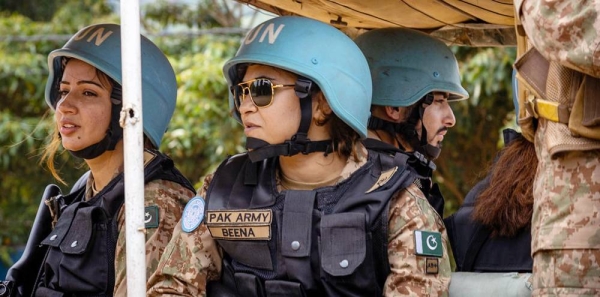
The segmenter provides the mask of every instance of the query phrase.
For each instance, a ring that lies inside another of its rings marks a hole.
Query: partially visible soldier
[[[121,27],[116,24],[96,24],[81,29],[62,47],[51,52],[48,57],[49,74],[45,91],[46,104],[52,109],[54,120],[48,144],[42,157],[54,177],[62,182],[55,166],[56,156],[65,150],[73,156],[83,160],[89,168],[89,174],[83,176],[70,194],[60,195],[58,188],[41,203],[23,257],[8,271],[7,280],[14,283],[13,296],[127,296],[127,286],[124,189],[125,185],[123,131],[119,124],[120,113],[123,105],[121,62]],[[142,77],[143,103],[144,160],[145,248],[148,277],[154,271],[188,200],[196,193],[193,186],[179,171],[168,156],[158,150],[175,108],[177,96],[176,76],[167,58],[157,46],[144,36],[140,36],[143,71]]]
[[[539,162],[534,187],[534,209],[532,221],[533,296],[600,296],[600,97],[600,33],[600,20],[598,16],[600,9],[600,0],[586,1],[573,0],[552,1],[515,0],[516,15],[519,19],[518,29],[526,33],[528,43],[534,47],[521,56],[515,65],[522,83],[527,87],[528,97],[521,101],[520,123],[524,134],[534,141]]]
[[[458,63],[453,53],[443,42],[419,31],[403,28],[385,28],[370,31],[359,36],[355,41],[366,57],[370,67],[373,84],[373,95],[370,118],[368,125],[368,138],[365,142],[367,147],[382,150],[398,150],[414,153],[420,161],[413,165],[424,178],[418,180],[418,185],[436,211],[443,217],[444,201],[437,185],[431,182],[432,171],[436,169],[432,161],[440,155],[443,138],[449,128],[454,126],[455,118],[449,102],[467,99],[469,95],[461,85]]]

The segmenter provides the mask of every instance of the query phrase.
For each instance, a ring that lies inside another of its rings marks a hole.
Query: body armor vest
[[[237,210],[249,212],[269,211],[272,215],[269,227],[268,237],[257,240],[248,236],[236,239],[231,230],[228,237],[217,238],[217,242],[224,249],[223,274],[218,284],[209,284],[209,296],[211,287],[225,287],[232,290],[231,296],[376,296],[382,294],[385,280],[390,271],[387,255],[387,231],[389,202],[395,193],[411,184],[416,176],[406,164],[408,157],[403,154],[390,155],[369,151],[368,161],[347,179],[336,185],[308,191],[292,190],[277,191],[277,157],[257,163],[251,163],[245,154],[235,156],[225,161],[216,172],[207,192],[207,224],[213,236],[219,227],[211,226],[211,214],[226,210]],[[249,223],[241,223],[238,228],[253,228]]]
[[[42,241],[42,245],[48,246],[48,252],[41,268],[41,275],[38,280],[35,296],[113,296],[115,276],[114,267],[116,244],[119,232],[117,216],[124,202],[124,177],[122,172],[97,194],[89,200],[85,201],[85,186],[63,197],[65,201],[74,201],[63,209],[55,227],[49,235]],[[173,165],[172,160],[156,151],[152,151],[153,159],[146,164],[144,174],[146,183],[155,180],[168,180],[179,184],[195,192],[193,187],[189,182]]]

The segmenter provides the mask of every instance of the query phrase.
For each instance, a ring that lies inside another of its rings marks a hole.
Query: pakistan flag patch
[[[144,215],[145,227],[146,229],[153,228],[157,228],[159,224],[159,210],[157,205],[151,205],[153,206],[149,206],[145,207]]]
[[[441,233],[437,232],[424,231],[420,230],[416,230],[414,233],[415,245],[415,249],[416,255],[422,256],[437,257],[443,257],[443,249]]]

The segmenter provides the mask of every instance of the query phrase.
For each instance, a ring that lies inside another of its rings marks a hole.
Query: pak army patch
[[[415,251],[416,255],[441,258],[443,255],[443,250],[441,233],[437,232],[426,231],[418,230],[414,230],[415,247]]]
[[[159,209],[157,205],[151,205],[153,206],[149,206],[145,207],[144,215],[145,227],[147,229],[153,228],[157,228],[159,224]]]
[[[181,225],[183,231],[188,233],[194,231],[200,224],[204,218],[205,202],[202,197],[196,196],[187,203],[182,214]]]
[[[271,232],[272,212],[270,209],[262,210],[213,210],[207,211],[206,223],[213,238],[217,239],[232,240],[271,240]]]

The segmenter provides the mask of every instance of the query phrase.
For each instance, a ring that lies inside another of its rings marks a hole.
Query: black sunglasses
[[[235,105],[238,111],[242,103],[246,98],[246,96],[249,96],[253,104],[258,107],[268,107],[273,103],[275,88],[288,87],[292,87],[296,84],[274,84],[270,79],[264,78],[258,78],[229,87],[233,95]]]

